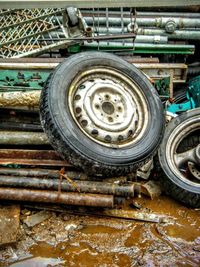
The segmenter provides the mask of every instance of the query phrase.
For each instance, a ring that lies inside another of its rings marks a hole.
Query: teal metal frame
[[[176,103],[168,104],[167,108],[167,112],[168,111],[172,113],[177,113],[200,107],[200,76],[197,76],[189,81],[189,85],[188,88],[186,92],[186,98],[187,100],[182,103]]]

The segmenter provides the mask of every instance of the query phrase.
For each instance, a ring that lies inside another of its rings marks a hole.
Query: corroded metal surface
[[[16,242],[20,222],[19,218],[20,214],[20,209],[19,205],[14,205],[2,206],[1,204],[0,209],[0,246],[3,245],[11,243]]]
[[[1,92],[0,95],[0,107],[17,107],[21,106],[32,107],[38,106],[41,92],[39,91],[38,91],[20,92],[22,91],[18,92]]]
[[[0,164],[19,164],[23,165],[48,166],[72,166],[67,162],[62,160],[55,151],[51,150],[33,150],[13,149],[0,149]]]
[[[0,175],[6,175],[4,176],[10,175],[23,177],[27,177],[46,178],[59,178],[60,176],[60,171],[58,170],[42,168],[22,168],[18,169],[14,168],[0,168]],[[80,171],[72,171],[65,170],[64,174],[70,179],[81,180],[85,180],[89,179],[86,175],[86,174]]]
[[[30,189],[20,189],[4,188],[0,188],[0,199],[8,200],[23,201],[39,202],[54,203],[61,203],[67,205],[91,206],[96,207],[113,207],[114,205],[114,197],[111,195],[86,194],[78,193],[65,193],[57,191],[36,190]]]
[[[14,131],[0,131],[0,145],[44,145],[49,143],[46,134],[38,132],[32,132]]]
[[[80,181],[76,180],[70,181],[70,179],[67,180],[65,179],[61,181],[57,179],[53,179],[49,178],[48,179],[42,178],[19,177],[11,176],[4,176],[0,175],[0,186],[3,186],[19,188],[27,188],[45,190],[56,190],[60,187],[61,191],[74,192],[84,193],[99,194],[104,194],[120,196],[127,197],[134,197],[134,184],[132,183],[128,185],[119,185],[112,183],[101,182],[93,181]]]

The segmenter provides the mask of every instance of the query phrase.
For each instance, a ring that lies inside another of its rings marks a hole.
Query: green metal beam
[[[98,8],[105,7],[174,7],[198,5],[200,4],[200,0],[164,0],[160,1],[156,0],[150,0],[146,1],[140,0],[129,0],[125,1],[121,0],[97,0],[93,1],[87,0],[72,0],[74,1],[68,0],[28,0],[30,1],[24,0],[19,1],[17,0],[0,0],[0,8],[5,9],[16,8],[20,9],[21,8],[54,8],[72,6],[80,8],[89,8],[94,7]]]
[[[129,46],[118,45],[114,45],[113,46],[111,42],[108,46],[105,41],[104,43],[88,43],[84,46],[85,45],[79,47],[78,45],[72,46],[68,48],[68,51],[73,53],[74,52],[76,53],[81,51],[85,51],[89,50],[89,51],[93,50],[108,51],[128,51],[132,54],[184,54],[182,55],[187,54],[189,55],[194,54],[195,47],[192,45],[188,45],[158,44],[142,44],[138,43],[127,45]]]

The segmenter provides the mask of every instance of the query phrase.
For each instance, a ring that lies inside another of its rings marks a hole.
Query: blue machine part
[[[186,100],[182,103],[176,103],[168,104],[167,109],[167,111],[173,113],[177,113],[189,110],[195,108],[200,107],[200,76],[197,76],[189,81],[189,85],[186,94]]]

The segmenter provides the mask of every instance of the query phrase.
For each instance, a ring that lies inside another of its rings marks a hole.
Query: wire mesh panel
[[[49,8],[45,9],[41,9],[3,10],[0,11],[0,58],[13,57],[17,58],[27,56],[40,54],[53,48],[59,47],[63,45],[67,44],[67,40],[59,41],[60,33],[65,34],[65,31],[62,24],[62,17],[64,10],[62,9],[56,9]]]

